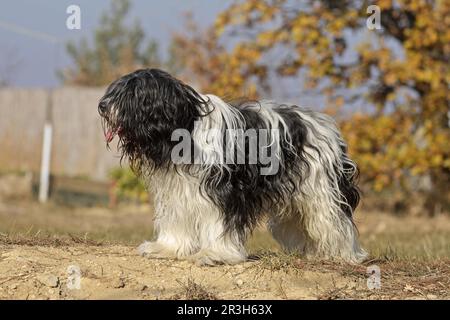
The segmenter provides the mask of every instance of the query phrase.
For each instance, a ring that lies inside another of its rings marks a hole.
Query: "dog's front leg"
[[[225,231],[223,217],[217,208],[209,203],[199,213],[201,217],[198,222],[198,231],[201,249],[198,252],[187,258],[199,265],[235,264],[243,262],[247,259],[247,254],[244,245],[244,241],[243,237],[239,237],[235,231]]]
[[[199,243],[195,228],[195,221],[189,218],[184,209],[179,207],[170,199],[161,196],[156,203],[154,223],[155,240],[151,241],[146,241],[138,247],[138,251],[142,256],[150,258],[172,258],[183,259],[191,255],[199,250]]]

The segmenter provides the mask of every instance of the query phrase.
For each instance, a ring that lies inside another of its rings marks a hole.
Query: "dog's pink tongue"
[[[110,130],[108,130],[105,135],[105,139],[107,143],[111,142],[113,139],[115,134],[114,131]]]

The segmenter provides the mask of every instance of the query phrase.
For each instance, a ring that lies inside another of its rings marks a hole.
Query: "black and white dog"
[[[98,107],[105,129],[107,144],[117,135],[122,156],[128,159],[134,171],[143,177],[155,198],[155,216],[154,221],[156,236],[153,242],[145,242],[138,248],[141,254],[148,257],[190,259],[200,264],[239,263],[246,259],[245,241],[256,225],[267,216],[270,232],[286,251],[299,253],[306,257],[338,259],[357,263],[367,257],[357,240],[358,234],[351,215],[359,203],[359,193],[355,183],[358,171],[356,165],[347,155],[346,146],[333,120],[326,115],[291,105],[281,105],[269,101],[228,103],[213,95],[202,95],[189,86],[165,72],[157,69],[143,69],[121,77],[109,86]]]

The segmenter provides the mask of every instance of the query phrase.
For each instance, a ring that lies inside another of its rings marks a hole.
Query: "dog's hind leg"
[[[367,254],[360,246],[358,239],[358,233],[353,221],[353,212],[359,203],[359,193],[356,185],[357,171],[356,164],[347,156],[347,147],[332,119],[325,115],[306,111],[299,112],[307,131],[307,142],[302,149],[302,154],[304,174],[298,183],[297,192],[293,196],[293,205],[300,216],[302,229],[307,236],[304,248],[304,254],[308,257],[339,259],[354,263],[362,262]]]
[[[269,221],[268,227],[274,238],[281,246],[286,253],[298,253],[306,258],[317,259],[342,259],[349,262],[359,262],[364,259],[366,254],[360,247],[357,238],[357,232],[350,218],[344,215],[336,215],[327,205],[327,198],[321,198],[319,194],[309,198],[302,198],[298,200],[298,209],[297,213],[286,215],[272,216]]]
[[[297,215],[293,216],[280,218],[276,216],[271,217],[268,223],[268,228],[271,233],[273,237],[280,245],[285,252],[290,253],[297,253],[302,254],[305,252],[305,248],[307,241],[307,235],[302,225],[299,217]]]
[[[330,190],[331,189],[325,175],[321,174],[315,177],[311,176],[309,181],[305,181],[303,187],[306,192],[295,197],[297,206],[301,216],[301,226],[305,236],[305,243],[303,253],[306,257],[332,259],[341,259],[348,262],[357,263],[361,262],[365,258],[367,254],[360,246],[358,239],[358,233],[351,216],[349,216],[343,211],[337,198]],[[314,186],[314,189],[307,190],[308,186]]]

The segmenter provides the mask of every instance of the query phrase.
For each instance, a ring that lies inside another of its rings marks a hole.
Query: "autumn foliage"
[[[311,91],[327,99],[322,108],[336,117],[349,144],[350,152],[360,166],[363,183],[367,191],[401,190],[406,197],[421,189],[419,181],[426,180],[431,182],[423,190],[428,196],[430,209],[447,204],[450,184],[450,134],[449,130],[450,72],[450,2],[443,0],[382,0],[371,3],[356,0],[330,1],[247,0],[235,2],[217,17],[215,24],[208,30],[198,30],[192,22],[188,23],[188,33],[175,35],[174,43],[184,67],[183,74],[196,81],[202,90],[225,96],[264,96],[278,84],[276,78],[304,78],[299,90]],[[367,8],[369,4],[376,4],[380,10],[380,29],[368,30],[366,23],[369,15]]]

